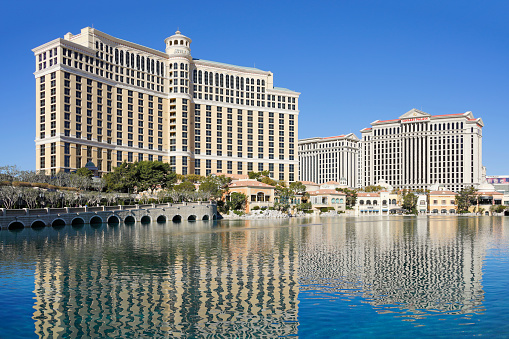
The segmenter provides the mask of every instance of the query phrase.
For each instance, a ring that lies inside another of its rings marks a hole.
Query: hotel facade
[[[428,189],[433,184],[438,183],[448,190],[456,192],[467,186],[477,186],[481,183],[482,171],[482,129],[484,125],[480,118],[474,118],[472,112],[442,115],[433,115],[413,109],[396,119],[371,122],[371,127],[361,130],[362,137],[360,143],[361,182],[363,186],[375,185],[379,182],[384,180],[394,188],[419,189]]]
[[[330,181],[336,181],[349,187],[358,187],[358,179],[359,163],[358,159],[359,153],[359,138],[352,133],[351,134],[322,138],[318,137],[299,140],[299,180],[304,181],[309,181],[321,184]]]
[[[213,173],[246,174],[250,171],[268,170],[274,179],[294,181],[299,173],[296,142],[298,135],[298,92],[273,86],[273,74],[268,71],[192,58],[189,38],[178,32],[165,39],[165,53],[113,37],[90,27],[85,27],[76,36],[68,32],[63,39],[56,39],[33,49],[36,60],[36,169],[51,174],[63,171],[74,171],[92,160],[98,168],[100,175],[110,171],[125,161],[157,160],[170,163],[172,170],[178,173],[207,175]]]

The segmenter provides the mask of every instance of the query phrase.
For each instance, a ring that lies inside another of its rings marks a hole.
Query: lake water
[[[0,338],[60,337],[65,338],[96,337],[299,337],[304,338],[371,337],[383,338],[432,336],[437,337],[466,336],[509,337],[509,217],[456,217],[452,216],[412,217],[350,217],[256,221],[232,221],[108,226],[72,228],[11,231],[0,231]]]

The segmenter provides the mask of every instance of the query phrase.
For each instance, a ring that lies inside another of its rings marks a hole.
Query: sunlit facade
[[[207,175],[213,173],[246,174],[250,171],[268,170],[273,178],[278,180],[295,181],[298,174],[297,144],[298,132],[298,99],[300,93],[274,86],[273,74],[269,71],[192,58],[191,53],[191,39],[177,32],[165,40],[165,53],[114,37],[87,26],[77,36],[69,33],[62,39],[56,39],[33,49],[36,61],[36,169],[54,174],[60,171],[73,171],[91,161],[95,163],[100,174],[110,171],[124,161],[158,160],[168,162],[177,173]]]
[[[437,183],[449,190],[455,192],[469,186],[477,186],[481,183],[482,169],[482,129],[484,125],[481,118],[475,118],[471,112],[441,115],[433,115],[413,109],[398,118],[391,120],[377,120],[371,123],[371,127],[361,130],[362,137],[360,144],[360,176],[361,186],[375,185],[382,180],[396,188],[417,189],[428,189],[432,185]]]

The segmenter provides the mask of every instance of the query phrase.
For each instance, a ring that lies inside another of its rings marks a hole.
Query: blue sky
[[[382,1],[225,1],[169,1],[165,2],[101,1],[74,2],[70,1],[14,1],[3,3],[0,24],[3,34],[3,48],[0,54],[0,126],[0,165],[16,164],[25,169],[35,169],[35,83],[33,75],[35,64],[31,49],[70,32],[77,34],[83,27],[92,26],[111,35],[164,51],[164,39],[174,33],[177,27],[192,40],[192,57],[253,67],[274,72],[274,86],[289,88],[300,92],[299,138],[335,135],[352,132],[360,136],[359,131],[375,120],[396,118],[412,108],[421,109],[433,115],[470,111],[484,120],[483,161],[489,175],[509,174],[508,124],[509,90],[509,45],[509,1]]]

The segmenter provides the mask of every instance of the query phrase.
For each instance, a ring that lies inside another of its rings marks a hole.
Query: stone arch
[[[454,209],[450,209],[449,212],[451,214],[455,214],[456,212],[456,210]]]
[[[52,227],[56,228],[60,228],[65,226],[66,224],[66,223],[63,219],[59,218],[58,218],[54,220],[53,219],[51,226],[52,224]]]
[[[486,210],[485,215],[488,216],[490,215],[488,210],[487,212]]]
[[[130,216],[128,216],[124,219],[124,223],[127,224],[133,224],[135,223],[135,219],[134,217],[129,215]]]
[[[204,215],[202,218],[202,220],[207,221],[209,220],[209,216],[208,215]]]
[[[8,230],[16,231],[18,230],[22,230],[26,227],[25,226],[22,222],[16,221],[12,222],[8,225]]]
[[[215,214],[213,214],[213,220],[216,220],[217,219],[217,215]]]
[[[96,215],[91,218],[89,223],[92,224],[102,224],[103,222],[102,218],[101,217]]]
[[[179,215],[175,215],[174,217],[173,215],[172,221],[178,223],[182,221],[182,217]]]
[[[36,229],[38,229],[46,227],[46,223],[44,221],[40,220],[36,220],[31,224],[31,228]]]
[[[445,209],[441,209],[441,214],[446,214],[447,212],[447,210]]]
[[[143,224],[147,224],[151,222],[151,220],[150,216],[146,215],[144,216],[140,219],[141,224],[142,223]]]
[[[505,210],[507,211],[504,211],[504,216],[509,216],[509,210]]]
[[[167,219],[166,216],[162,215],[160,215],[161,216],[158,216],[156,221],[158,222],[156,223],[166,223]]]
[[[186,220],[191,221],[196,221],[196,216],[194,215],[189,215],[188,219]]]
[[[115,215],[112,215],[108,217],[107,222],[109,224],[118,224],[120,223],[120,219],[119,217]]]
[[[79,217],[74,217],[76,218],[72,219],[71,224],[73,226],[79,226],[84,225],[85,222],[83,218]]]

